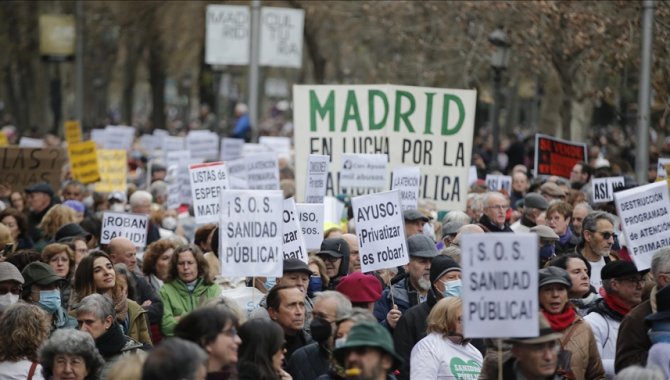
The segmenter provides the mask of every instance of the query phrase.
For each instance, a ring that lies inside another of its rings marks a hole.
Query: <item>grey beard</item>
[[[421,289],[422,290],[427,291],[430,289],[431,285],[431,281],[426,279],[422,277],[418,280],[418,285]]]

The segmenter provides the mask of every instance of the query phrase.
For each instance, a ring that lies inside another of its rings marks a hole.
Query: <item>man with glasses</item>
[[[0,315],[9,306],[18,302],[22,290],[22,286],[24,283],[24,279],[20,272],[13,264],[6,262],[0,262]]]
[[[590,283],[598,292],[602,285],[600,275],[601,271],[606,264],[611,261],[610,254],[613,246],[617,237],[614,231],[614,218],[611,214],[601,211],[596,211],[587,215],[583,222],[582,229],[582,237],[580,244],[577,248],[578,252],[588,260],[591,267]]]
[[[479,220],[479,225],[487,232],[513,232],[507,222],[506,217],[507,211],[509,208],[509,201],[503,194],[496,192],[486,192],[483,199],[484,207],[483,214]]]
[[[632,309],[625,317],[622,321],[620,326],[616,344],[615,367],[615,372],[619,372],[625,368],[634,365],[640,365],[645,366],[647,361],[648,352],[652,345],[651,341],[648,335],[649,325],[646,323],[645,318],[656,311],[656,304],[649,300],[655,300],[657,290],[663,289],[670,284],[670,247],[663,247],[655,252],[652,258],[650,272],[656,285],[652,290],[649,298]]]
[[[326,273],[330,279],[328,290],[334,290],[342,277],[348,275],[349,267],[350,251],[348,242],[342,238],[327,238],[322,241],[321,249],[315,254],[324,261],[326,269]]]
[[[590,313],[584,318],[589,324],[593,332],[607,377],[614,377],[614,362],[617,336],[621,322],[630,311],[641,302],[644,279],[634,263],[626,261],[612,261],[605,265],[601,272],[603,298],[597,300]]]

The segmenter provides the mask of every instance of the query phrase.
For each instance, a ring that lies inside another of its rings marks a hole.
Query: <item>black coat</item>
[[[293,380],[313,380],[323,374],[327,374],[329,367],[329,361],[328,363],[329,353],[325,348],[316,341],[296,350],[291,356],[288,362],[286,371],[292,376]]]
[[[402,357],[404,361],[399,370],[400,371],[397,377],[400,380],[408,380],[410,375],[410,361],[411,351],[415,344],[426,336],[427,318],[432,308],[437,302],[433,289],[429,289],[426,302],[420,303],[412,307],[405,311],[399,320],[393,332],[395,352]]]

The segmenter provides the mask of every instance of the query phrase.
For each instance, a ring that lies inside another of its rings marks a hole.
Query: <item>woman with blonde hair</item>
[[[5,310],[0,319],[0,335],[2,339],[0,346],[0,377],[7,379],[21,379],[43,380],[42,368],[38,360],[38,348],[48,339],[51,328],[50,318],[39,306],[25,303],[16,303]]]
[[[463,331],[461,319],[462,311],[462,299],[458,297],[446,297],[436,303],[429,314],[427,320],[427,336],[419,341],[412,349],[410,363],[411,379],[455,379],[464,377],[471,378],[477,378],[481,370],[483,359],[482,355],[469,341],[463,337]]]
[[[42,219],[38,227],[43,231],[43,240],[40,242],[35,242],[36,247],[39,251],[48,243],[53,241],[57,231],[61,227],[66,224],[73,223],[75,222],[76,214],[74,210],[67,206],[60,204],[58,204],[49,209]]]

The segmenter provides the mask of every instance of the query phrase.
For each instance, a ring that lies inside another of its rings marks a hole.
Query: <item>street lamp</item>
[[[492,154],[491,169],[495,170],[499,169],[498,156],[500,141],[500,132],[499,117],[501,98],[501,93],[500,89],[501,81],[501,72],[506,69],[508,65],[509,53],[511,45],[507,35],[500,26],[489,35],[489,41],[493,47],[491,58],[491,66],[493,70],[494,92],[494,99],[492,123],[493,129],[493,149]]]

